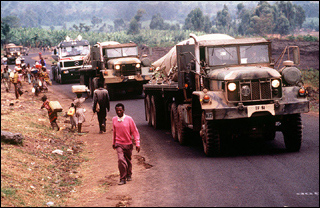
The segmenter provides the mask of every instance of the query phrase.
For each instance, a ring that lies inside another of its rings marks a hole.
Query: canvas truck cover
[[[168,53],[156,61],[151,65],[155,67],[155,68],[159,67],[162,71],[166,73],[167,77],[169,75],[170,71],[173,67],[177,66],[176,51],[176,47],[174,46]],[[206,35],[198,36],[197,39],[201,46],[201,44],[206,45],[210,42],[218,40],[229,40],[234,39],[234,38],[228,35],[222,34],[210,34]],[[193,38],[189,38],[189,39],[182,41],[175,45],[183,45],[187,44],[191,45],[195,43]]]

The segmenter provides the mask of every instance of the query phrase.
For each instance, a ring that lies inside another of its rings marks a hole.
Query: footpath
[[[133,180],[124,185],[118,185],[119,179],[118,163],[116,151],[112,147],[112,124],[110,115],[107,115],[106,130],[103,134],[99,134],[97,115],[93,115],[92,109],[86,108],[86,120],[83,125],[82,131],[87,133],[74,133],[75,137],[83,144],[79,153],[85,160],[76,170],[80,180],[80,184],[75,187],[68,197],[64,199],[63,206],[72,207],[122,207],[131,206],[136,207],[143,206],[144,200],[143,186],[146,182],[143,174],[148,170],[144,162],[143,149],[138,154],[134,148],[132,157],[133,165]],[[2,106],[10,106],[11,101],[16,108],[24,109],[24,112],[32,114],[39,111],[42,114],[46,114],[46,109],[39,110],[42,103],[41,98],[45,93],[49,100],[55,100],[59,101],[64,111],[58,114],[57,122],[61,129],[56,133],[63,136],[63,131],[67,131],[71,126],[69,117],[61,116],[66,113],[72,101],[72,99],[59,92],[54,90],[55,86],[48,86],[48,92],[44,93],[40,93],[36,98],[32,92],[32,86],[24,80],[22,89],[24,94],[16,100],[15,98],[13,84],[10,92],[6,93],[1,83],[1,101]],[[45,119],[41,121],[42,125],[50,126],[49,120]],[[30,147],[34,145],[31,141],[26,141]],[[28,103],[33,103],[32,106]]]

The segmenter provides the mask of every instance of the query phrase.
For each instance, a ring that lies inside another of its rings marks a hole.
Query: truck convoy
[[[143,84],[147,83],[152,78],[148,74],[149,66],[142,66],[141,60],[139,58],[137,45],[133,42],[121,44],[114,41],[108,41],[106,42],[99,42],[92,47],[89,55],[85,59],[83,66],[80,70],[80,84],[88,86],[92,96],[94,91],[98,86],[99,81],[103,82],[104,86],[109,92],[110,99],[114,98],[115,93],[128,92],[132,92],[138,94],[142,94]]]
[[[52,57],[57,63],[52,66],[52,73],[53,79],[58,83],[65,83],[69,81],[79,81],[80,75],[79,70],[82,66],[84,57],[89,54],[90,48],[89,41],[82,39],[81,34],[74,41],[67,36],[65,40],[59,43],[56,47],[53,52]]]
[[[13,43],[10,43],[4,46],[4,57],[8,58],[7,59],[7,63],[10,64],[14,64],[16,59],[21,56],[22,52],[22,50],[23,46],[18,46]]]
[[[236,39],[230,36],[222,34],[214,34],[199,36],[190,33],[190,39],[180,42],[164,56],[152,64],[157,69],[149,83],[143,85],[145,96],[145,115],[149,125],[159,129],[170,123],[172,137],[183,145],[190,139],[201,138],[205,155],[210,156],[216,156],[222,154],[226,147],[239,141],[243,138],[251,138],[255,139],[262,138],[269,140],[275,139],[275,132],[280,130],[283,134],[285,146],[288,151],[299,151],[302,140],[302,130],[301,113],[309,112],[309,102],[306,97],[306,93],[301,78],[301,73],[297,66],[300,61],[299,48],[295,46],[286,48],[276,62],[272,59],[271,42],[263,38],[246,38]],[[277,63],[284,63],[278,65],[278,69],[274,68]],[[282,61],[287,56],[289,60]]]

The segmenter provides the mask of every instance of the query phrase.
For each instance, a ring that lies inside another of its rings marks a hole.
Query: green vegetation
[[[284,1],[273,2],[262,1],[254,3],[250,2],[225,4],[225,2],[196,4],[192,3],[172,2],[165,3],[159,2],[126,2],[122,3],[116,2],[98,2],[94,3],[86,2],[46,2],[45,9],[41,1],[37,7],[42,5],[42,9],[35,13],[32,9],[33,3],[27,4],[19,2],[1,2],[1,11],[8,16],[1,17],[1,45],[11,42],[16,44],[31,47],[55,46],[67,36],[74,38],[80,34],[92,44],[99,42],[112,40],[122,43],[132,41],[138,44],[145,44],[149,46],[171,46],[184,39],[188,38],[188,33],[194,31],[201,33],[224,33],[235,37],[240,36],[264,36],[268,34],[293,35],[298,29],[305,28],[318,30],[319,16],[307,12],[320,13],[313,9],[320,6],[316,3],[307,3]],[[306,41],[318,41],[312,38],[307,38]],[[110,8],[107,13],[102,9]],[[66,11],[65,8],[69,8],[72,13]],[[20,8],[18,13],[16,8]],[[81,12],[82,16],[77,15]],[[46,30],[40,28],[47,28]]]

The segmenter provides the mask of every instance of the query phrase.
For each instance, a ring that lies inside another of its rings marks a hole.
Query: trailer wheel
[[[191,132],[187,131],[189,130],[187,126],[184,124],[183,119],[183,114],[182,109],[180,104],[177,109],[178,113],[178,120],[177,125],[178,129],[177,134],[177,138],[179,142],[181,145],[185,145],[187,143],[188,135]]]
[[[203,144],[204,152],[206,156],[214,156],[219,155],[221,154],[220,135],[217,127],[215,126],[213,121],[210,121],[206,120],[205,116],[205,112],[203,112],[202,115],[201,122],[201,126],[200,135],[202,139]]]
[[[177,127],[179,120],[176,104],[174,103],[172,103],[171,106],[170,114],[171,128],[171,133],[174,140],[175,141],[179,140],[178,139],[178,125]]]
[[[284,138],[285,145],[287,150],[291,152],[295,152],[300,150],[302,141],[302,128],[301,115],[299,114],[295,114],[291,115],[286,115],[281,122],[282,131]]]
[[[149,126],[152,126],[151,117],[151,111],[150,106],[151,108],[150,103],[150,96],[148,95],[146,95],[144,102],[145,100],[145,113],[146,121],[147,121]]]

